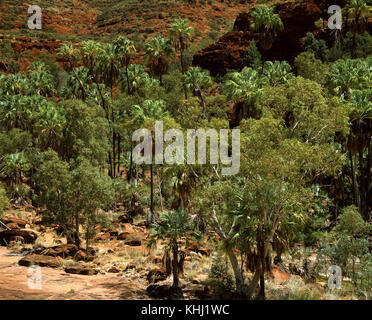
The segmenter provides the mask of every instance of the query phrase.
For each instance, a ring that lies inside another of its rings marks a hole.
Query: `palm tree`
[[[366,23],[370,14],[371,6],[369,5],[370,1],[368,0],[349,0],[346,9],[347,16],[349,21],[352,26],[353,31],[352,46],[352,57],[355,58],[356,40],[356,34],[362,29],[361,26],[364,26]]]
[[[330,84],[333,89],[339,94],[343,96],[348,101],[350,97],[350,89],[362,89],[367,86],[367,88],[371,80],[372,62],[372,58],[365,61],[361,59],[349,59],[343,60],[338,60],[332,65],[330,75]]]
[[[58,57],[63,60],[66,71],[70,71],[77,67],[79,53],[77,49],[70,43],[67,44],[63,44],[57,51],[57,57]]]
[[[223,89],[228,99],[232,100],[236,103],[243,103],[243,110],[242,112],[244,118],[248,111],[253,111],[249,109],[256,107],[255,105],[263,90],[262,87],[267,81],[267,78],[260,76],[258,72],[250,68],[245,68],[240,72],[232,72],[227,74]],[[248,110],[245,108],[248,107]]]
[[[49,106],[40,106],[39,113],[39,119],[36,124],[36,130],[39,136],[41,141],[41,145],[43,150],[47,150],[49,147],[56,150],[61,137],[66,120],[64,116],[57,108]]]
[[[89,74],[89,70],[83,66],[79,68],[73,69],[68,79],[65,87],[63,88],[62,93],[65,97],[69,98],[80,99],[85,101],[89,93],[89,86],[91,82],[91,78]]]
[[[160,36],[156,36],[149,41],[145,45],[145,57],[147,64],[151,71],[153,75],[159,77],[160,84],[162,85],[162,76],[167,72],[171,57],[174,55],[174,51],[171,45],[170,39]]]
[[[129,95],[131,90],[130,86],[128,70],[128,65],[129,67],[133,54],[137,53],[136,52],[136,49],[133,41],[125,37],[121,36],[120,36],[115,39],[114,44],[114,45],[116,49],[116,53],[120,61],[120,65],[125,67],[125,73],[127,80],[127,92]]]
[[[264,68],[263,73],[268,79],[269,82],[271,86],[276,86],[284,83],[294,76],[291,72],[291,66],[285,61],[276,61],[274,62],[270,61],[266,61],[264,64]]]
[[[252,19],[250,26],[253,31],[259,32],[260,42],[261,45],[264,50],[268,50],[271,48],[274,41],[277,36],[277,32],[283,30],[284,26],[282,21],[278,14],[274,14],[275,7],[258,6],[250,15]]]
[[[5,174],[11,181],[12,186],[14,187],[18,186],[22,183],[23,177],[24,172],[28,171],[30,167],[26,158],[23,153],[16,153],[14,154],[9,154],[5,156],[2,160],[2,163],[0,167],[0,173]]]
[[[30,92],[29,90],[30,88],[28,78],[18,73],[16,74],[11,74],[7,76],[2,76],[1,81],[2,85],[1,85],[3,92],[3,94],[8,95],[17,95],[15,94],[25,95]]]
[[[180,258],[179,243],[181,239],[185,239],[187,245],[188,237],[190,237],[197,239],[201,236],[196,232],[194,227],[191,222],[189,215],[184,211],[174,211],[172,212],[166,211],[161,214],[159,222],[155,224],[152,232],[150,245],[156,245],[156,240],[161,239],[169,240],[169,244],[165,247],[165,256],[167,261],[171,260],[171,267],[173,275],[172,294],[172,298],[182,298],[183,294],[179,284],[179,275],[182,268]],[[172,259],[170,259],[170,252],[172,252]]]
[[[194,28],[188,26],[189,20],[187,19],[180,19],[176,18],[171,25],[169,30],[170,36],[175,48],[175,50],[180,52],[181,72],[184,74],[185,70],[184,55],[183,57],[184,52],[187,48],[194,32]]]
[[[139,127],[149,120],[160,120],[169,114],[164,111],[165,106],[165,102],[162,100],[146,100],[140,105],[133,105],[131,112],[133,116],[132,123],[134,125],[138,128]],[[153,177],[153,161],[151,161],[150,168],[150,214],[147,219],[148,223],[152,223],[156,220],[156,216],[154,210],[154,191],[153,184],[154,186]],[[131,164],[130,173],[131,175],[132,163],[132,155],[131,157]],[[154,145],[154,143],[151,144]]]
[[[111,97],[113,92],[113,88],[120,73],[120,61],[116,46],[112,44],[107,44],[104,48],[99,59],[97,67],[104,83],[111,89]]]
[[[203,118],[206,118],[206,104],[203,90],[207,88],[213,84],[213,78],[209,75],[209,71],[203,70],[199,67],[190,67],[187,71],[183,76],[183,81],[185,88],[192,91],[194,95],[198,97],[200,101],[203,111]]]
[[[30,82],[29,87],[27,91],[29,95],[36,94],[46,96],[50,96],[56,93],[54,79],[48,67],[43,63],[38,61],[34,61],[28,71],[28,78]]]
[[[372,89],[366,89],[364,90],[350,90],[350,100],[351,108],[349,116],[351,124],[351,131],[348,138],[347,145],[350,155],[354,196],[355,203],[359,208],[362,215],[366,220],[369,219],[368,214],[368,209],[370,202],[370,194],[371,186],[370,182],[371,174],[371,155],[372,119]],[[360,180],[357,184],[356,171],[356,161],[355,154],[359,154],[359,172]],[[364,153],[367,148],[367,161],[364,161]]]
[[[159,82],[155,79],[150,77],[148,73],[145,70],[144,65],[132,64],[127,67],[126,73],[125,71],[124,76],[120,76],[119,81],[122,91],[126,91],[130,94],[138,93],[140,89],[142,89],[154,86]],[[129,86],[130,90],[127,90]]]
[[[103,48],[102,44],[98,42],[91,40],[86,41],[82,42],[82,46],[80,48],[80,56],[82,60],[83,64],[89,71],[89,75],[94,78],[94,81],[97,82],[97,76],[96,71],[99,56],[102,54]]]

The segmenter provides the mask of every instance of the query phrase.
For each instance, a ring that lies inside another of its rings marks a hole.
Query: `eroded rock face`
[[[284,30],[278,34],[276,41],[272,45],[271,49],[264,53],[266,60],[286,60],[292,63],[294,59],[302,50],[301,41],[307,32],[313,32],[316,28],[314,24],[323,14],[323,11],[319,8],[314,0],[304,0],[301,2],[287,1],[276,6],[276,11],[282,19],[284,26]],[[218,75],[223,75],[230,70],[241,70],[244,66],[245,53],[251,40],[258,40],[257,34],[253,34],[249,29],[250,21],[249,13],[245,12],[240,14],[236,19],[234,26],[234,31],[226,34],[213,44],[194,55],[193,64],[209,70],[213,76]]]

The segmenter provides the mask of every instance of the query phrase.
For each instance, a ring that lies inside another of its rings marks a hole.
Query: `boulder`
[[[126,214],[122,215],[118,217],[118,222],[121,223],[127,223],[132,224],[133,222],[133,218],[130,216]]]
[[[60,245],[48,248],[43,251],[42,254],[49,256],[56,256],[64,258],[72,258],[78,253],[79,249],[75,244],[64,244]]]
[[[211,249],[200,247],[199,246],[197,242],[192,242],[187,248],[186,250],[198,253],[202,254],[200,255],[210,256],[211,250]]]
[[[168,285],[150,285],[146,290],[149,296],[153,298],[160,299],[169,298],[171,294],[171,287]]]
[[[6,216],[1,219],[1,221],[5,224],[10,228],[12,229],[15,228],[20,229],[25,228],[28,223],[28,222],[22,219],[16,217],[12,217]]]
[[[140,239],[128,239],[124,241],[124,244],[131,246],[141,246],[142,243]]]
[[[165,269],[159,268],[154,268],[148,272],[146,278],[149,283],[157,283],[157,282],[166,280],[168,276]]]
[[[99,271],[91,267],[82,265],[76,265],[74,266],[69,266],[65,268],[65,272],[67,273],[83,275],[96,275],[98,272]]]
[[[111,239],[111,236],[109,232],[105,233],[102,233],[98,234],[95,238],[96,241],[109,240]]]
[[[6,230],[0,231],[0,245],[8,245],[10,241],[11,241],[16,237],[21,237],[24,239],[24,243],[28,243],[33,244],[37,238],[38,237],[36,233],[34,231],[26,229],[14,229],[10,230]]]
[[[291,275],[286,272],[279,267],[280,266],[275,265],[272,267],[271,274],[272,276],[275,282],[275,283],[280,284],[290,279]]]
[[[108,270],[107,272],[110,273],[119,273],[121,271],[118,267],[114,266],[111,266]]]
[[[19,260],[18,263],[19,265],[24,266],[38,265],[44,267],[51,267],[55,268],[60,266],[60,263],[58,258],[57,257],[53,257],[42,255],[33,254],[26,256]]]

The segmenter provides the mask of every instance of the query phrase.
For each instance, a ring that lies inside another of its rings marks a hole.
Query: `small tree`
[[[358,260],[362,261],[367,254],[368,256],[368,241],[367,237],[371,230],[371,227],[369,223],[364,221],[356,206],[350,206],[343,209],[337,226],[332,230],[331,239],[336,242],[332,245],[326,244],[319,253],[318,257],[337,265],[341,267],[343,274],[350,275],[354,285],[356,288],[359,275],[357,262]]]
[[[176,297],[181,297],[183,296],[181,288],[179,286],[179,274],[183,264],[183,259],[180,259],[180,250],[179,246],[180,240],[185,240],[186,246],[189,238],[188,235],[194,238],[199,238],[199,234],[195,231],[194,226],[190,223],[190,219],[188,215],[185,211],[166,211],[161,214],[159,223],[155,224],[152,232],[150,245],[156,245],[156,240],[161,239],[166,239],[169,241],[165,249],[165,260],[172,263],[168,263],[168,271],[172,270],[173,276],[172,294]],[[172,252],[172,259],[170,259],[170,252]]]
[[[3,213],[5,209],[8,205],[8,199],[6,195],[6,192],[3,186],[0,183],[0,218],[1,218]]]

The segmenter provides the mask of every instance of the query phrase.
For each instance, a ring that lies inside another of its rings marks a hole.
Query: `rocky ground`
[[[59,226],[54,225],[50,226],[44,225],[36,208],[30,207],[14,208],[7,211],[1,220],[4,224],[0,231],[0,293],[0,299],[85,299],[105,300],[124,299],[164,299],[169,297],[173,277],[167,276],[162,263],[162,255],[165,242],[158,242],[157,247],[153,249],[148,248],[149,233],[143,225],[143,221],[133,221],[121,210],[121,214],[107,213],[111,221],[109,228],[105,228],[99,225],[96,226],[96,236],[88,253],[72,244],[67,244],[65,237],[60,236]],[[304,277],[299,275],[299,270],[291,271],[290,259],[283,259],[283,263],[273,266],[272,273],[266,282],[267,299],[338,299],[341,297],[327,294],[326,281],[305,283]],[[192,243],[183,250],[185,256],[184,273],[180,280],[185,299],[211,299],[211,289],[207,280],[215,252],[210,242],[206,239],[200,243]],[[28,283],[32,280],[31,265],[38,265],[41,269],[41,287],[30,287]],[[300,266],[300,261],[291,261]]]

